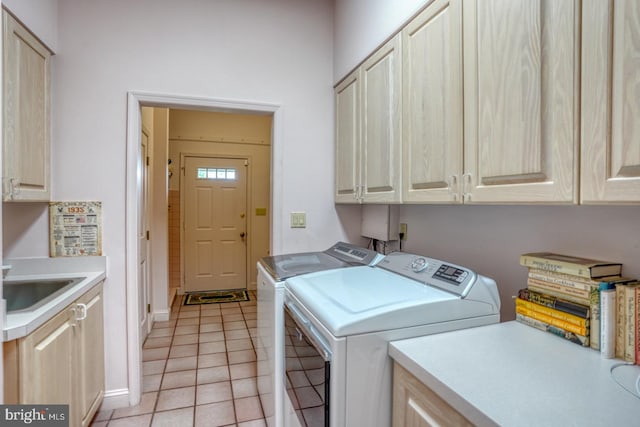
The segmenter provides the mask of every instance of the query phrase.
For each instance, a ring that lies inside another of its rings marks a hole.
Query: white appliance
[[[284,280],[288,278],[314,272],[374,264],[384,257],[374,251],[339,241],[326,251],[280,255],[262,258],[258,263],[257,289],[258,293],[258,317],[257,321],[258,337],[257,353],[258,389],[268,426],[280,426],[284,425],[283,414],[283,398],[284,394],[283,375],[284,358],[283,327],[284,322],[283,312]]]
[[[397,252],[388,255],[375,266],[320,272],[288,279],[285,284],[285,335],[286,354],[285,369],[286,395],[297,416],[291,425],[344,427],[363,426],[391,426],[392,388],[392,364],[387,348],[390,341],[485,325],[499,322],[500,299],[495,282],[465,267],[411,254]]]

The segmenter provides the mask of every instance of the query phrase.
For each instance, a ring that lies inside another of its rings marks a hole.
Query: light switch
[[[291,212],[290,216],[291,222],[291,228],[305,228],[306,226],[306,213],[304,212]]]

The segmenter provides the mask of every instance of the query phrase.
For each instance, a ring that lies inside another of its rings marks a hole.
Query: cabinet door
[[[462,8],[460,0],[436,0],[402,30],[403,67],[403,202],[461,202],[459,184],[462,173],[463,114],[462,107]]]
[[[401,136],[400,121],[401,107],[400,103],[401,83],[401,41],[399,33],[367,59],[361,67],[361,79],[362,91],[361,98],[362,132],[361,136],[362,192],[361,196],[364,202],[381,203],[392,203],[401,201]]]
[[[578,38],[576,34],[579,6],[577,1],[532,0],[471,0],[463,2],[464,52],[465,175],[463,181],[465,203],[523,203],[527,202],[562,203],[573,203],[577,201],[577,126],[576,101],[578,94]]]
[[[336,87],[335,91],[336,125],[336,159],[335,182],[336,188],[335,203],[358,203],[360,176],[359,164],[360,142],[360,86],[359,71],[355,71]]]
[[[75,395],[75,387],[78,369],[76,365],[75,348],[75,336],[73,314],[70,310],[66,309],[25,338],[20,343],[20,404],[69,404],[70,425],[77,425],[74,411]]]
[[[394,367],[393,406],[393,427],[425,427],[448,426],[473,426],[470,422],[453,408],[444,400],[430,389],[424,385],[410,373],[395,362]]]
[[[23,27],[7,12],[3,10],[3,23],[4,27],[3,40],[3,90],[4,145],[3,172],[3,200],[49,200],[49,85],[49,64],[50,52],[27,30]]]
[[[84,319],[77,322],[78,368],[80,373],[79,396],[79,412],[82,417],[82,426],[89,425],[94,415],[98,409],[102,401],[104,393],[104,354],[102,285],[97,286],[76,302],[84,306]]]
[[[581,154],[581,203],[623,202],[640,202],[640,97],[637,92],[640,79],[640,64],[637,59],[640,54],[640,3],[636,0],[584,0],[583,4],[582,47],[582,131]]]

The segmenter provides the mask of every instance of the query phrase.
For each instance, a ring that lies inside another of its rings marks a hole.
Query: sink
[[[42,306],[64,292],[71,287],[85,279],[85,277],[75,277],[75,278],[24,280],[5,280],[3,283],[3,296],[7,303],[7,313],[13,313],[34,310]]]

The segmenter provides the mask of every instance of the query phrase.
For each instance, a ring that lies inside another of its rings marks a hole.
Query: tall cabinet
[[[51,52],[30,32],[17,21],[13,16],[3,9],[3,162],[2,185],[3,200],[32,201],[48,201],[50,197],[50,159],[49,92],[49,73]]]
[[[408,24],[402,31],[403,61],[402,65],[403,77],[402,99],[403,105],[403,202],[442,202],[461,203],[460,180],[463,173],[463,127],[462,54],[462,0],[436,0]]]
[[[582,8],[583,17],[582,34],[582,98],[581,185],[580,198],[582,203],[600,203],[607,202],[628,203],[640,201],[640,97],[638,90],[640,79],[640,2],[633,0],[584,0]]]
[[[336,87],[336,202],[357,203],[396,203],[401,201],[401,97],[400,36],[397,35],[366,59],[363,64]]]
[[[462,179],[464,203],[518,203],[522,202],[577,203],[578,96],[579,72],[578,62],[579,46],[579,5],[577,1],[483,0],[464,1],[463,19],[464,35],[464,175]]]

